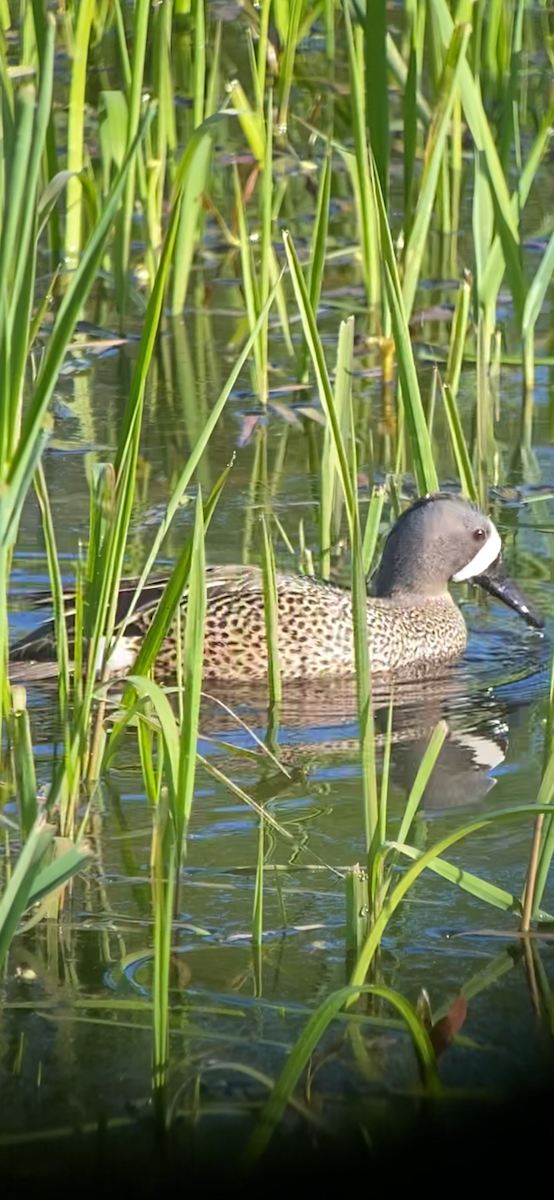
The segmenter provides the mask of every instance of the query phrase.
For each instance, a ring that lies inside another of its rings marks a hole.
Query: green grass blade
[[[280,706],[282,698],[282,686],[279,656],[278,634],[279,630],[278,603],[275,560],[272,542],[270,536],[265,516],[262,512],[263,549],[262,560],[263,579],[264,613],[268,661],[268,681],[270,702],[272,706]]]
[[[36,496],[41,510],[42,524],[45,542],[53,607],[59,676],[59,693],[60,715],[62,725],[67,721],[69,696],[69,655],[63,584],[47,487],[42,465],[40,462],[34,478]]]
[[[372,169],[371,176],[380,227],[381,249],[401,384],[403,401],[406,413],[417,482],[420,495],[438,490],[438,482],[431,443],[420,392],[407,318],[405,311],[390,227],[376,171]]]
[[[554,115],[554,104],[551,104],[543,118],[538,132],[518,181],[517,189],[511,200],[512,213],[515,221],[525,207],[533,181],[549,143]],[[496,234],[483,272],[482,283],[482,294],[488,300],[496,297],[501,285],[505,267],[502,245],[500,236]]]
[[[332,148],[329,142],[326,150],[320,177],[314,226],[311,245],[310,260],[308,272],[308,291],[313,311],[317,314],[321,294],[327,249],[327,240],[331,187],[332,165]]]
[[[467,333],[471,296],[471,285],[468,276],[463,277],[457,295],[446,370],[445,383],[449,390],[453,403],[455,403],[458,391]]]
[[[257,1162],[265,1150],[309,1060],[320,1040],[345,1003],[352,1003],[361,995],[374,995],[388,1002],[397,1010],[404,1021],[412,1038],[422,1079],[426,1088],[435,1095],[440,1089],[434,1052],[427,1031],[409,1002],[389,988],[362,984],[354,989],[350,987],[342,987],[328,996],[312,1015],[288,1057],[285,1065],[273,1088],[247,1145],[243,1161],[245,1166],[251,1167]]]
[[[522,327],[524,337],[533,330],[545,299],[546,293],[551,282],[554,269],[554,233],[553,233],[528,291],[523,311]]]
[[[265,136],[263,110],[252,108],[242,86],[236,78],[228,84],[227,89],[230,99],[248,144],[261,170],[264,170],[265,158]]]
[[[133,674],[127,677],[127,681],[134,689],[139,697],[146,696],[150,701],[158,719],[166,754],[167,775],[172,806],[176,804],[178,793],[179,767],[179,733],[174,714],[168,699],[162,688],[152,680],[140,675]]]
[[[367,102],[367,112],[370,140],[383,196],[388,203],[389,141],[389,109],[386,44],[387,24],[387,0],[366,0],[365,41],[365,82]]]
[[[305,335],[315,372],[321,401],[327,420],[331,426],[335,451],[337,457],[341,480],[347,506],[349,521],[353,520],[356,501],[349,470],[348,462],[322,346],[317,327],[315,315],[311,306],[306,283],[290,233],[285,231],[283,238],[292,281]]]
[[[372,307],[379,303],[381,290],[378,242],[378,219],[376,213],[371,178],[366,129],[365,84],[363,62],[364,45],[361,28],[353,31],[349,3],[345,2],[343,6],[347,39],[352,96],[351,106],[354,138],[355,156],[340,150],[353,177],[360,225],[362,264],[365,276],[368,302]]]
[[[259,825],[257,858],[252,919],[252,941],[255,946],[261,946],[263,938],[263,896],[265,841],[265,826],[264,821],[260,820]]]
[[[281,60],[279,78],[280,87],[279,108],[279,127],[285,133],[288,123],[288,113],[291,90],[293,85],[295,57],[299,38],[300,22],[304,5],[304,0],[288,0],[288,21],[284,44],[284,51]]]
[[[454,103],[458,93],[460,74],[465,57],[471,29],[455,27],[447,53],[436,107],[426,143],[424,166],[413,224],[409,240],[406,246],[402,292],[406,316],[409,322],[412,313],[431,221],[438,183],[444,157],[447,135],[450,127]]]
[[[459,412],[449,386],[441,384],[441,390],[448,422],[454,455],[463,492],[474,501],[478,502],[478,490],[467,445],[461,424]]]
[[[488,814],[486,818],[472,822],[447,835],[423,853],[419,859],[405,873],[384,904],[361,951],[350,981],[353,988],[363,983],[370,965],[379,946],[384,932],[391,917],[415,881],[432,861],[439,858],[455,844],[497,820],[516,819],[522,815],[537,815],[539,811],[549,812],[549,805],[524,805]]]
[[[143,132],[141,127],[103,209],[99,220],[86,247],[78,267],[72,277],[59,309],[49,343],[43,359],[32,399],[25,416],[18,446],[9,474],[9,481],[17,491],[29,476],[41,434],[41,429],[63,360],[65,352],[83,303],[97,275],[107,238],[121,199],[127,173]]]
[[[37,904],[50,893],[60,888],[70,879],[91,864],[91,853],[86,850],[80,849],[78,845],[74,845],[47,866],[39,870],[29,890],[27,907]]]
[[[85,100],[85,93],[87,78],[87,67],[92,25],[95,8],[95,0],[82,0],[77,11],[77,23],[72,65],[69,98],[67,138],[67,170],[71,173],[67,184],[67,212],[65,234],[65,256],[69,266],[76,266],[82,245],[82,185],[79,177],[83,167]]]
[[[415,473],[419,494],[424,495],[438,490],[438,480],[433,455],[432,446],[423,408],[407,320],[401,297],[396,290],[394,278],[390,270],[389,263],[386,259],[384,270],[402,391],[402,398],[406,414]]]
[[[486,903],[501,910],[521,916],[522,908],[521,901],[510,893],[458,866],[439,858],[428,863],[428,869],[472,895]],[[420,859],[422,852],[397,840],[388,844],[391,848],[411,859],[416,861]]]
[[[334,446],[334,439],[330,424],[326,422],[321,460],[320,481],[319,529],[321,575],[325,579],[330,579],[331,553],[339,535],[343,502],[343,495],[337,458]],[[334,404],[342,439],[345,445],[349,436],[350,399],[352,376],[352,350],[347,323],[343,321],[340,326],[334,392]],[[315,317],[317,310],[311,306]]]
[[[38,816],[37,789],[34,759],[29,717],[26,701],[25,687],[16,684],[12,688],[12,703],[11,726],[12,748],[17,794],[23,837],[28,838]]]
[[[128,145],[131,146],[137,138],[141,123],[141,113],[143,101],[143,86],[150,8],[150,0],[137,0],[134,6],[133,47],[128,104]],[[119,219],[115,247],[115,274],[120,316],[125,313],[127,305],[132,218],[135,199],[135,186],[137,157],[133,155],[126,175],[122,207]]]
[[[417,113],[417,59],[414,35],[415,27],[415,21],[412,16],[412,31],[407,78],[403,98],[404,153],[403,158],[404,198],[404,245],[408,244],[410,237],[413,221],[414,180],[418,138]]]
[[[213,141],[211,135],[207,135],[200,140],[197,152],[189,168],[180,203],[181,209],[177,239],[175,248],[171,306],[173,312],[181,312],[185,303],[194,255],[198,240],[198,235],[204,194],[207,189],[210,171]]]
[[[422,798],[441,751],[448,732],[448,727],[446,721],[440,721],[435,727],[418,768],[405,808],[398,835],[398,842],[405,842]]]
[[[192,808],[196,763],[196,757],[201,689],[204,663],[203,659],[206,604],[205,551],[202,499],[199,490],[197,498],[191,556],[190,582],[187,600],[183,649],[183,680],[184,684],[183,717],[180,734],[178,789],[175,816],[177,855],[178,865],[184,852],[184,842]]]
[[[43,818],[38,818],[30,832],[17,860],[9,881],[0,901],[0,970],[2,968],[12,940],[21,919],[29,903],[29,896],[42,863],[54,837],[54,828],[46,824]]]
[[[373,487],[367,515],[363,538],[362,550],[363,568],[363,575],[367,578],[371,570],[376,550],[382,512],[386,491],[385,487]]]

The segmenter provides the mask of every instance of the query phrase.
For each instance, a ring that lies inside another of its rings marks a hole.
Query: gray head
[[[401,515],[387,538],[374,589],[377,596],[407,601],[414,597],[435,597],[447,595],[449,582],[473,580],[516,610],[531,624],[542,627],[543,621],[530,602],[506,574],[501,557],[501,539],[493,522],[472,503],[458,496],[447,493],[436,493],[417,501]]]

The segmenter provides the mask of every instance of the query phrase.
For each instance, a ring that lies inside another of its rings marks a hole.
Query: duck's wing
[[[57,659],[54,619],[49,619],[19,640],[10,648],[9,657],[11,662],[47,662]],[[166,574],[153,576],[148,580],[141,592],[136,611],[137,619],[140,614],[156,610],[169,576]],[[116,627],[125,620],[136,592],[139,577],[123,579],[120,588],[116,616]],[[73,656],[75,620],[75,592],[65,592],[64,603],[70,656]],[[52,607],[51,593],[37,592],[31,598],[31,607],[36,608]],[[125,631],[127,637],[138,636],[142,631],[140,625],[134,626],[132,619]]]

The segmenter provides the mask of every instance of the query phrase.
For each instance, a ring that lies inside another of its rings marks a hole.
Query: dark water
[[[364,830],[353,689],[332,684],[286,690],[279,742],[293,779],[284,782],[268,759],[255,762],[213,746],[211,738],[251,748],[251,737],[212,700],[205,701],[201,750],[288,829],[295,840],[267,845],[267,862],[282,869],[266,873],[263,946],[257,955],[250,938],[258,837],[258,817],[231,792],[199,769],[172,949],[170,1097],[176,1114],[189,1111],[196,1080],[202,1078],[200,1110],[227,1119],[245,1099],[264,1097],[264,1088],[220,1063],[233,1063],[276,1075],[312,1009],[332,990],[347,983],[351,966],[345,948],[345,869],[364,858]],[[2,1136],[134,1117],[149,1110],[152,1054],[152,905],[150,887],[151,816],[144,793],[135,735],[129,732],[94,804],[92,870],[76,882],[59,926],[43,923],[15,942],[4,980],[0,1066]],[[394,838],[423,749],[437,720],[445,718],[450,731],[411,838],[422,849],[467,820],[537,798],[551,647],[554,500],[541,498],[554,484],[552,367],[537,370],[532,450],[520,451],[521,370],[503,366],[498,384],[497,460],[491,511],[507,546],[509,568],[547,617],[545,636],[529,630],[510,611],[466,588],[458,593],[471,632],[466,657],[447,684],[416,688],[397,698],[390,795],[391,834]],[[554,974],[553,942],[536,938],[527,953],[513,934],[515,920],[426,871],[387,928],[378,968],[381,979],[414,1002],[425,987],[437,1017],[464,988],[469,1010],[458,1039],[441,1061],[442,1078],[452,1088],[493,1090],[519,1084],[544,1064],[549,1042],[537,1013],[537,994],[548,1002]],[[139,487],[128,561],[129,574],[141,567],[171,487],[234,361],[241,312],[234,280],[220,277],[215,230],[207,223],[205,260],[196,268],[191,305],[181,320],[167,320],[147,395]],[[247,370],[231,398],[197,476],[206,490],[236,450],[236,461],[208,535],[209,562],[230,562],[257,557],[259,512],[265,492],[253,483],[256,457],[265,456],[273,507],[297,552],[301,521],[307,544],[317,552],[316,488],[310,444],[321,435],[318,423],[296,409],[319,406],[315,390],[292,394],[297,373],[276,323],[271,342],[273,399],[296,417],[292,424],[271,406],[252,432],[249,417],[258,412]],[[136,337],[110,353],[76,348],[57,388],[54,435],[45,455],[45,469],[67,580],[88,520],[87,461],[108,459],[114,451],[136,350]],[[314,1082],[324,1112],[344,1116],[354,1098],[368,1094],[368,1072],[401,1090],[418,1086],[413,1054],[405,1034],[382,1023],[391,1012],[378,1006],[363,1031],[366,1065],[343,1030],[334,1031]],[[528,860],[532,823],[523,819],[487,826],[453,849],[450,860],[520,896]],[[320,323],[332,363],[340,316],[363,308],[359,268],[351,252],[355,220],[337,164],[330,246],[345,255],[328,266]],[[362,348],[357,352],[355,388],[363,472],[379,481],[393,465],[376,358]],[[38,509],[31,498],[24,513],[12,580],[13,635],[33,626],[25,595],[48,581]],[[40,783],[50,779],[54,737],[52,691],[38,686],[29,693]],[[292,173],[282,223],[291,226],[300,246],[309,233],[314,203],[300,171]],[[453,302],[456,288],[431,269],[453,249],[431,238],[428,275],[418,306]],[[265,697],[246,688],[220,695],[262,737],[266,726]],[[433,437],[442,486],[456,481],[446,424],[438,401]],[[551,191],[551,162],[542,167],[536,201],[524,217],[535,233]],[[191,525],[192,508],[184,505],[164,546],[164,562],[171,562]],[[414,339],[423,347],[447,344],[449,322],[423,319]],[[87,316],[104,335],[117,327],[109,298],[98,292]],[[462,414],[469,430],[475,393],[475,367],[468,365],[461,380]],[[551,341],[551,309],[547,303],[536,331],[543,352]],[[423,396],[431,391],[432,363],[419,362]],[[280,562],[294,566],[282,541],[276,546]],[[554,886],[550,883],[543,905],[554,914]],[[509,347],[511,314],[507,301],[503,313]],[[308,153],[306,134],[298,130],[298,151]],[[461,236],[455,273],[466,264]],[[89,326],[76,339],[95,341]]]

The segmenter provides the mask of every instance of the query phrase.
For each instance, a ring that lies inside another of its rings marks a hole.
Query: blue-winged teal
[[[493,523],[475,505],[449,493],[439,493],[417,501],[401,515],[388,536],[367,608],[367,625],[373,671],[414,677],[432,674],[440,665],[458,657],[467,645],[465,620],[448,592],[448,582],[472,580],[513,608],[530,624],[540,628],[544,621],[506,573],[502,562],[500,537]],[[354,671],[351,596],[346,589],[310,577],[277,573],[280,666],[284,679],[351,675]],[[205,678],[250,681],[266,679],[267,663],[262,577],[259,568],[226,565],[207,569],[207,609],[205,639]],[[109,663],[112,674],[128,671],[154,615],[165,583],[157,578],[143,590],[137,609],[116,646]],[[51,660],[55,655],[53,622],[46,623],[16,644],[9,655],[13,661]],[[157,667],[159,674],[172,674],[176,664],[176,641],[173,629],[159,652]],[[133,593],[133,581],[126,581],[121,590],[119,620],[124,621]],[[186,594],[181,607],[186,614]]]

